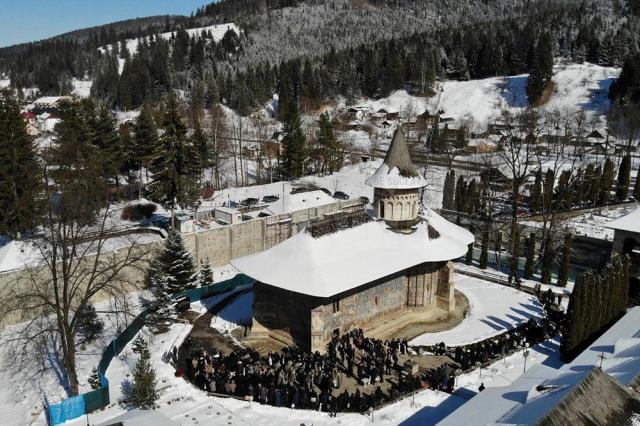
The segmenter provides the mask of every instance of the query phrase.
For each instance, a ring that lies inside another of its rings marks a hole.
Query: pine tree
[[[483,233],[480,258],[479,261],[479,265],[480,269],[486,269],[488,265],[488,259],[489,237],[489,230],[490,229],[486,228]]]
[[[98,370],[94,367],[88,379],[88,382],[93,390],[101,388],[101,384]]]
[[[541,281],[544,284],[550,284],[551,280],[553,264],[553,250],[551,238],[547,236],[547,240],[545,241],[542,262]]]
[[[139,164],[139,198],[143,197],[143,181],[142,174],[144,169],[149,167],[149,162],[153,159],[153,154],[158,147],[158,133],[151,109],[146,103],[142,108],[139,115],[136,120],[134,130],[133,147],[132,151],[133,155]]]
[[[509,273],[510,277],[518,277],[518,266],[520,255],[520,235],[519,228],[516,222],[512,223],[511,240],[511,250],[510,273]]]
[[[531,194],[531,205],[532,211],[536,212],[540,212],[542,209],[542,169],[538,168],[535,173],[535,177],[534,184]]]
[[[614,168],[612,160],[609,157],[605,162],[604,168],[602,174],[601,186],[600,188],[599,203],[603,205],[609,203],[611,195],[611,191],[613,183],[614,177]]]
[[[455,210],[455,187],[456,183],[455,180],[455,170],[450,170],[447,174],[445,180],[443,195],[443,209],[448,210]]]
[[[564,320],[562,337],[560,349],[562,359],[566,362],[573,357],[582,339],[582,334],[581,327],[585,318],[583,317],[584,283],[585,274],[581,274],[577,278],[570,297],[566,315]]]
[[[470,214],[474,214],[478,210],[479,198],[478,189],[477,184],[475,178],[469,182],[467,189],[467,212]]]
[[[449,209],[449,197],[448,190],[450,179],[450,173],[449,170],[446,174],[445,179],[443,186],[443,196],[442,207],[445,211]]]
[[[110,111],[106,108],[101,108],[93,120],[91,120],[92,144],[97,148],[104,179],[107,180],[111,178],[116,182],[117,187],[119,183],[118,176],[121,167],[124,162],[122,146],[120,144],[120,138],[115,126],[115,121],[111,116]]]
[[[551,82],[553,71],[553,54],[550,36],[545,32],[540,38],[536,47],[533,65],[527,82],[527,86],[526,90],[528,99],[531,105],[535,105],[540,101],[543,94]]]
[[[533,276],[535,261],[535,252],[536,248],[535,237],[535,233],[532,232],[526,242],[526,259],[524,269],[524,279],[531,279]]]
[[[616,197],[618,201],[623,201],[627,199],[629,190],[631,169],[631,157],[628,155],[626,155],[622,158],[619,169],[616,187]]]
[[[573,234],[569,233],[565,235],[563,250],[562,253],[562,262],[558,274],[557,285],[561,287],[566,287],[567,282],[568,278],[568,274],[570,265],[570,261],[572,245],[572,235]]]
[[[636,174],[635,183],[633,191],[633,197],[634,197],[636,201],[640,201],[640,166]]]
[[[589,197],[592,205],[596,205],[600,203],[600,195],[602,188],[602,171],[600,166],[597,166],[594,171],[593,178],[590,185],[590,193]]]
[[[133,342],[132,345],[132,349],[134,353],[141,354],[146,348],[147,350],[147,343],[142,334],[139,334]]]
[[[193,147],[187,136],[187,128],[184,123],[182,114],[175,95],[171,94],[168,98],[164,114],[162,126],[164,132],[154,154],[150,169],[154,174],[150,185],[151,197],[155,202],[175,202],[178,206],[185,207],[191,205],[197,196],[197,156]]]
[[[170,232],[168,236],[165,240],[164,248],[158,259],[159,268],[159,274],[166,277],[169,295],[171,294],[195,288],[197,283],[195,267],[191,255],[185,247],[181,235],[177,232]]]
[[[298,105],[296,101],[286,102],[286,110],[284,118],[284,123],[283,130],[284,136],[282,140],[284,151],[282,161],[282,173],[283,177],[288,179],[293,178],[300,177],[305,174],[303,168],[306,156],[305,137],[301,127],[301,120]]]
[[[467,201],[466,194],[466,186],[464,176],[461,175],[458,179],[456,183],[455,192],[455,207],[456,211],[461,212],[466,212],[466,205]]]
[[[128,404],[133,407],[145,410],[149,410],[155,408],[155,403],[159,396],[156,387],[156,373],[150,362],[150,355],[148,350],[143,350],[132,372],[133,380],[130,390],[123,389],[123,394]]]
[[[213,276],[213,272],[208,258],[202,262],[201,269],[199,275],[199,283],[201,287],[207,286],[213,284],[214,281]]]
[[[322,167],[323,173],[332,173],[337,171],[341,168],[343,160],[334,131],[334,126],[331,121],[328,113],[322,113],[320,117],[318,140],[323,158],[324,159]]]
[[[543,190],[543,207],[542,207],[545,212],[549,212],[552,210],[553,196],[553,190],[555,182],[555,174],[552,169],[548,169],[545,175]]]
[[[151,279],[151,291],[153,295],[151,311],[144,320],[148,324],[154,333],[158,334],[168,331],[169,327],[176,315],[176,311],[171,296],[170,283],[167,276],[162,273],[155,273]],[[146,347],[146,342],[140,349],[141,353]]]
[[[98,316],[92,303],[89,302],[84,305],[83,309],[77,312],[76,316],[76,320],[78,327],[83,333],[85,342],[91,342],[102,333],[104,327],[104,323]]]
[[[0,94],[0,234],[7,234],[14,238],[28,230],[34,228],[37,223],[37,202],[40,185],[40,165],[36,158],[35,148],[32,140],[27,134],[25,124],[21,116],[18,104],[11,98],[5,98]]]

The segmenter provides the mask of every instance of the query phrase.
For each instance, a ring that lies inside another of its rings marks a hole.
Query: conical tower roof
[[[427,185],[425,180],[416,169],[411,159],[403,128],[399,126],[395,133],[382,165],[378,169],[375,173],[366,180],[367,185],[377,188],[392,189],[402,189],[421,188]]]

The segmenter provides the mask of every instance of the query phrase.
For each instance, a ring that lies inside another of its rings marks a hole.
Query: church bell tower
[[[403,127],[399,126],[395,133],[384,160],[382,164],[375,173],[366,180],[366,184],[374,188],[373,206],[374,216],[385,221],[391,229],[400,232],[410,232],[412,227],[419,221],[418,215],[421,189],[427,185],[426,180],[417,170],[411,160]]]

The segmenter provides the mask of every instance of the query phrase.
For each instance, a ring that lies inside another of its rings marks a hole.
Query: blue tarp
[[[109,397],[109,382],[105,376],[112,359],[119,354],[141,329],[144,325],[144,319],[149,312],[143,310],[123,332],[106,347],[98,365],[98,369],[101,385],[99,389],[65,400],[57,404],[48,405],[48,418],[50,426],[54,426],[79,417],[83,415],[107,406],[110,402]],[[196,301],[226,292],[240,286],[252,283],[252,279],[242,274],[238,274],[230,280],[204,287],[197,288],[173,295],[174,300],[186,296],[192,301]]]
[[[48,410],[49,422],[51,425],[55,425],[63,423],[68,420],[80,417],[86,413],[85,408],[85,403],[83,394],[64,400],[57,404],[48,406]]]

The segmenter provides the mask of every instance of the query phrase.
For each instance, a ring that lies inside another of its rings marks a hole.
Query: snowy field
[[[579,235],[611,241],[613,240],[614,230],[606,227],[607,224],[613,220],[626,215],[638,209],[638,204],[635,203],[619,207],[604,207],[598,210],[588,212],[566,220],[560,221],[556,224],[556,229],[563,229],[570,232],[575,235]],[[542,227],[542,222],[532,221],[523,221],[521,224],[534,227]]]
[[[94,82],[91,80],[80,80],[74,78],[72,81],[73,88],[72,93],[73,95],[79,98],[90,98],[91,88]]]
[[[371,108],[374,112],[383,108],[389,111],[399,112],[401,116],[409,117],[423,113],[427,108],[431,113],[440,109],[444,110],[444,115],[458,121],[471,119],[475,124],[484,125],[491,119],[498,116],[501,108],[519,109],[527,107],[526,85],[528,74],[514,76],[496,77],[464,81],[446,81],[440,84],[436,95],[430,98],[413,96],[402,90],[393,92],[390,96],[376,100],[363,99],[356,101],[355,105]],[[582,108],[591,113],[604,114],[610,105],[607,95],[610,84],[619,76],[620,68],[605,67],[588,63],[567,65],[555,63],[553,80],[557,88],[543,109],[548,110],[557,109],[561,110]],[[345,106],[344,101],[337,104],[339,108]]]
[[[450,330],[436,333],[427,333],[417,337],[409,343],[413,345],[432,345],[443,342],[448,346],[458,346],[477,342],[504,332],[526,322],[531,318],[542,316],[542,308],[534,296],[505,286],[458,274],[455,274],[454,279],[455,287],[468,298],[470,305],[470,312],[462,323]]]
[[[519,109],[527,107],[526,86],[528,74],[515,76],[490,78],[465,81],[448,81],[444,83],[442,95],[434,97],[439,101],[437,107],[445,111],[445,116],[460,120],[472,119],[474,123],[484,124],[492,118],[497,116],[501,108]],[[620,69],[585,63],[583,64],[559,65],[554,66],[554,79],[557,89],[543,108],[549,110],[556,109],[560,110],[582,108],[592,113],[599,114],[606,112],[610,105],[607,95],[610,84],[620,74]]]

